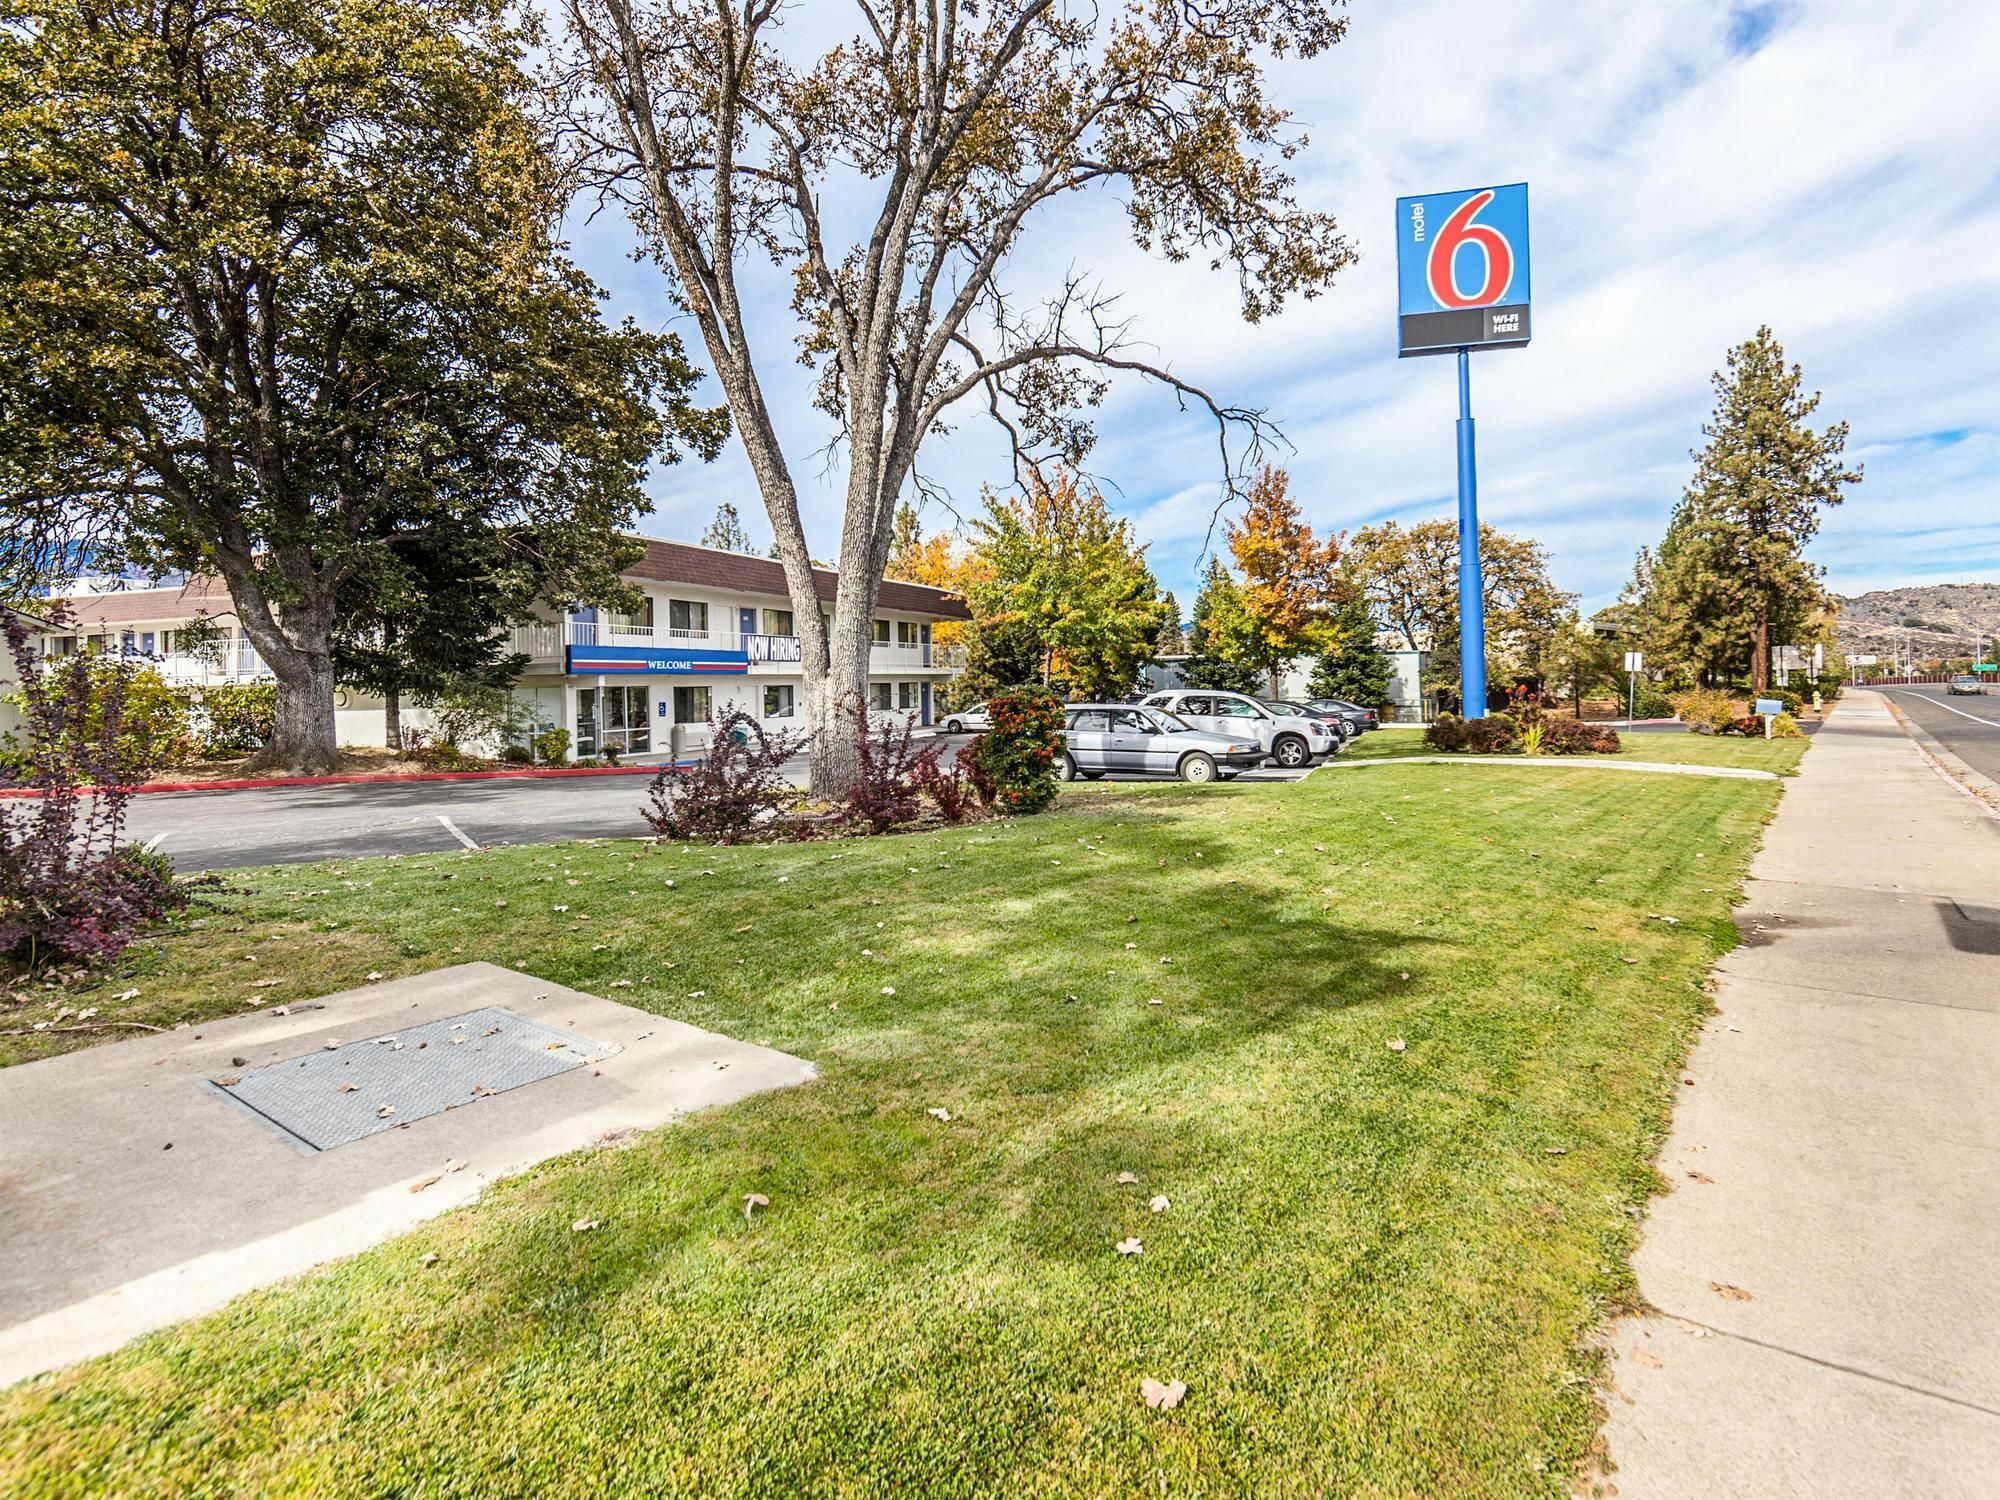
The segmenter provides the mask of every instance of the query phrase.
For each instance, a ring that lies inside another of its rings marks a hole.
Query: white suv
[[[1155,693],[1142,700],[1150,706],[1166,710],[1198,730],[1241,738],[1252,738],[1262,745],[1273,762],[1287,768],[1301,767],[1337,753],[1341,744],[1335,732],[1322,720],[1279,713],[1245,694],[1193,689],[1178,689]]]

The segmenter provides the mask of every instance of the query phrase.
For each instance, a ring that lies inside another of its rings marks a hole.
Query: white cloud
[[[1014,263],[1022,285],[1046,285],[1074,265],[1097,271],[1172,367],[1234,401],[1267,406],[1292,439],[1294,487],[1323,527],[1455,511],[1451,361],[1395,359],[1390,214],[1398,193],[1528,179],[1534,211],[1535,343],[1474,362],[1482,509],[1489,521],[1548,543],[1561,581],[1596,604],[1614,596],[1637,545],[1656,539],[1683,481],[1725,349],[1768,321],[1825,397],[1820,419],[1849,421],[1869,478],[1828,521],[1816,554],[1842,592],[1918,578],[2000,577],[2000,182],[1990,148],[2000,137],[2000,6],[1406,5],[1358,8],[1348,41],[1323,58],[1282,67],[1274,85],[1313,136],[1296,166],[1307,198],[1338,213],[1365,257],[1330,294],[1255,328],[1237,319],[1233,286],[1201,265],[1165,266],[1129,245],[1112,202],[1075,205],[1033,230]],[[1216,501],[1213,428],[1159,391],[1121,382],[1104,410],[1093,468],[1115,481],[1114,504],[1134,517],[1165,583],[1191,599],[1193,567]],[[839,491],[805,455],[825,439],[790,349],[782,286],[764,281],[765,364],[822,554],[837,537]],[[653,530],[690,535],[725,496],[754,517],[761,508],[739,453],[714,466],[666,471]],[[618,262],[623,228],[603,221],[576,236],[589,265],[613,287],[613,305],[657,324],[666,316],[651,267]],[[1008,470],[995,436],[974,420],[925,459],[964,498]]]

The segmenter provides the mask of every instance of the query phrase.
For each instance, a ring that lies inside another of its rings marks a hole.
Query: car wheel
[[[1059,780],[1066,782],[1075,780],[1079,773],[1076,764],[1071,756],[1066,751],[1056,766],[1057,775]]]
[[[1311,751],[1305,740],[1295,735],[1283,735],[1274,743],[1272,756],[1279,766],[1290,769],[1306,765],[1311,757]]]
[[[947,720],[946,725],[947,732],[955,734],[964,732],[964,727],[962,721],[956,718]]]
[[[1217,779],[1218,771],[1215,761],[1207,753],[1196,751],[1183,756],[1178,768],[1180,779],[1191,784],[1207,784]]]

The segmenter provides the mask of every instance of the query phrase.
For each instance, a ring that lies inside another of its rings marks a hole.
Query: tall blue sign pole
[[[1457,353],[1459,402],[1459,416],[1456,424],[1459,550],[1458,583],[1461,628],[1460,645],[1463,712],[1467,717],[1483,717],[1487,700],[1482,574],[1478,515],[1474,425],[1470,405],[1469,348],[1461,347]]]
[[[1462,711],[1467,718],[1483,717],[1486,710],[1485,637],[1478,517],[1474,426],[1470,403],[1470,353],[1477,349],[1524,347],[1530,339],[1530,291],[1527,186],[1517,184],[1397,199],[1399,356],[1456,353],[1458,381],[1457,459],[1461,681]]]

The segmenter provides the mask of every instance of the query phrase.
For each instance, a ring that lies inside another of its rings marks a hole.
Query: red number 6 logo
[[[1486,306],[1497,302],[1511,283],[1513,255],[1507,239],[1493,227],[1471,222],[1496,196],[1490,190],[1477,193],[1452,213],[1437,233],[1427,259],[1427,280],[1432,295],[1443,307],[1457,309]],[[1453,269],[1458,248],[1468,243],[1477,245],[1483,254],[1486,273],[1482,284],[1470,296],[1459,293]]]

